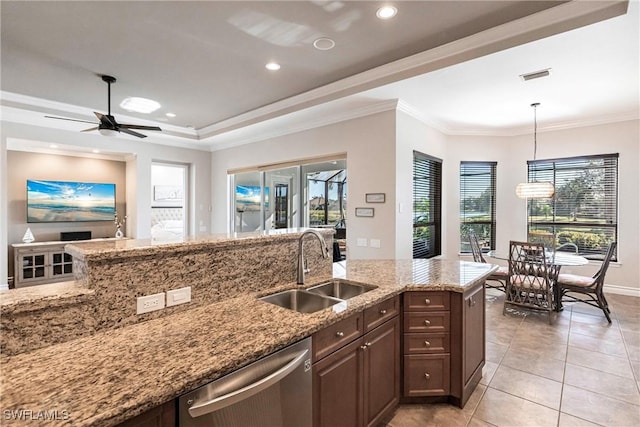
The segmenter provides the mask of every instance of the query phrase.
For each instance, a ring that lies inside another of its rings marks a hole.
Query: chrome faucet
[[[303,285],[305,278],[305,273],[308,273],[310,270],[306,268],[306,262],[304,258],[303,242],[305,235],[311,234],[317,237],[320,243],[322,255],[324,259],[328,258],[329,254],[328,248],[326,242],[324,238],[318,231],[314,230],[305,230],[299,238],[298,253],[298,272],[297,283]]]

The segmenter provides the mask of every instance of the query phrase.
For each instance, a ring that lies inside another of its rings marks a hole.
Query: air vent
[[[524,81],[545,77],[549,76],[551,72],[550,68],[542,70],[533,72],[520,75],[520,78]]]

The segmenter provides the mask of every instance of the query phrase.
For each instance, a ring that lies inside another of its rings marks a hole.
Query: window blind
[[[441,254],[441,197],[442,175],[442,160],[414,151],[413,168],[413,258],[430,258]]]
[[[481,248],[486,251],[495,249],[496,221],[496,162],[469,162],[463,161],[460,165],[460,253],[471,253],[467,234],[472,230],[478,238]]]
[[[615,153],[602,155],[531,161],[528,162],[528,181],[547,181],[553,183],[555,188],[554,196],[549,199],[532,199],[528,201],[528,222],[529,236],[531,240],[546,241],[555,246],[573,242],[578,247],[579,253],[589,259],[603,259],[610,242],[617,240],[618,160],[619,155]],[[617,259],[616,253],[613,260]]]

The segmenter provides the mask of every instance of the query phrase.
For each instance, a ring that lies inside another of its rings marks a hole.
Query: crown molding
[[[329,125],[396,109],[398,104],[398,99],[391,99],[378,102],[374,102],[368,105],[355,108],[341,108],[339,112],[324,115],[314,120],[308,120],[296,121],[295,126],[284,126],[270,125],[268,130],[261,129],[258,135],[254,135],[227,141],[216,142],[216,135],[201,141],[211,143],[211,152],[267,140],[274,138],[297,133]],[[243,129],[251,132],[251,126]],[[221,139],[225,135],[220,135]]]

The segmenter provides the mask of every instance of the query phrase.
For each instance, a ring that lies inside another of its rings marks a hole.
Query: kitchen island
[[[495,268],[491,265],[452,260],[350,260],[334,264],[333,276],[356,282],[372,284],[378,288],[346,301],[339,310],[326,309],[310,314],[304,314],[272,305],[257,299],[260,295],[298,286],[292,282],[264,292],[249,291],[227,299],[166,316],[68,341],[13,356],[2,357],[2,394],[0,401],[4,416],[9,411],[48,411],[59,416],[57,420],[40,420],[38,424],[87,426],[110,426],[122,422],[241,367],[393,296],[413,291],[444,291],[463,293],[471,286],[477,287]],[[2,425],[19,425],[28,423],[9,420],[5,417]]]

